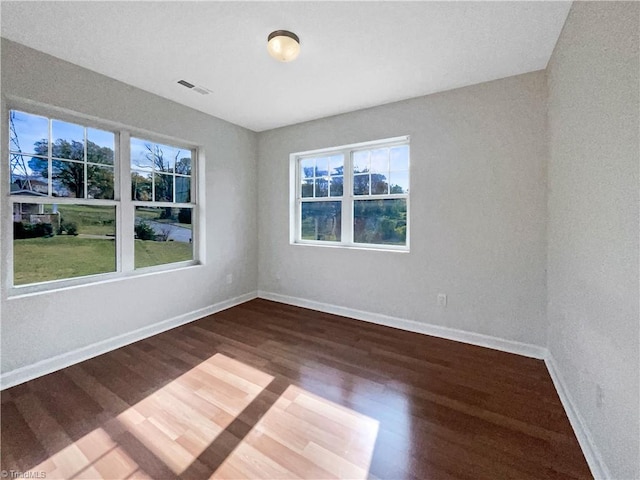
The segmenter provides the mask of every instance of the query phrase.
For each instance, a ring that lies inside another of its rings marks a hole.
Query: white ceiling
[[[567,16],[571,2],[275,2],[56,2],[24,2],[1,2],[1,33],[4,37],[250,129],[259,131],[545,68]],[[274,61],[266,51],[267,35],[275,29],[289,29],[301,37],[301,53],[296,61],[286,64]],[[207,88],[214,92],[204,97],[177,84],[179,78]]]

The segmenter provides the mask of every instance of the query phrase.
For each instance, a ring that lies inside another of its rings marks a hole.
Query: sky
[[[394,147],[362,150],[353,153],[353,165],[354,173],[370,172],[384,175],[388,180],[388,184],[399,186],[407,193],[409,192],[409,148],[406,144]],[[331,175],[336,175],[336,168],[342,166],[344,161],[342,153],[337,155],[302,158],[301,165],[302,179],[303,183],[314,176],[319,177],[327,176],[327,171]]]
[[[49,123],[48,118],[14,110],[14,125],[21,152],[25,154],[24,159],[29,175],[34,174],[27,166],[32,155],[26,155],[35,153],[34,143],[49,137]],[[53,141],[62,138],[69,141],[74,140],[80,142],[84,142],[84,126],[53,119],[51,128]],[[151,163],[145,156],[147,150],[145,145],[153,142],[131,137],[131,155],[132,167],[143,172],[151,172]],[[102,147],[106,147],[115,150],[115,133],[92,128],[87,128],[87,136],[88,140]],[[175,158],[191,157],[191,151],[187,149],[182,149],[162,144],[157,144],[162,151],[165,162],[169,162],[171,168],[173,168]],[[15,152],[16,146],[10,142],[10,149]]]

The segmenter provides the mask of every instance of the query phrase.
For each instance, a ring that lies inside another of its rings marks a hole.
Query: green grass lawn
[[[137,207],[135,214],[136,218],[139,218],[147,220],[159,221],[161,212],[155,208],[151,208]]]
[[[110,239],[95,239],[61,235],[48,238],[41,238],[14,240],[14,284],[19,285],[110,272],[115,271],[115,241]],[[178,242],[160,242],[135,240],[135,267],[140,268],[192,259],[192,244]]]
[[[115,235],[115,207],[104,206],[72,205],[62,204],[58,206],[58,210],[62,218],[64,223],[75,223],[78,229],[78,233],[97,235]]]
[[[114,240],[91,239],[69,236],[55,236],[50,238],[38,238],[18,240],[14,240],[14,284],[18,285],[115,271],[115,244]]]
[[[135,240],[135,268],[141,268],[151,266],[184,261],[193,259],[192,244],[181,242],[159,242],[153,241]]]

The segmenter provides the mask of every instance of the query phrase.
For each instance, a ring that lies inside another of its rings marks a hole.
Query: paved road
[[[164,234],[168,229],[168,240],[173,240],[173,241],[189,243],[192,238],[192,231],[189,229],[181,226],[170,224],[158,222],[150,220],[144,220],[148,225],[152,227],[157,234]],[[139,223],[139,219],[136,219],[136,224]]]

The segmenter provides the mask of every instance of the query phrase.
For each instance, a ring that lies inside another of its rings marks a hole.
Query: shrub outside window
[[[291,243],[348,246],[397,250],[408,250],[409,171],[409,137],[391,139],[301,153],[291,154],[292,201],[291,220]]]

